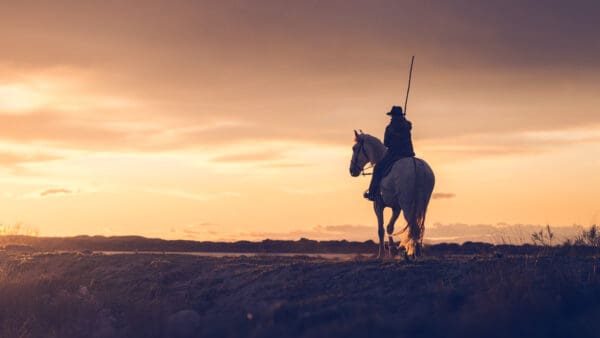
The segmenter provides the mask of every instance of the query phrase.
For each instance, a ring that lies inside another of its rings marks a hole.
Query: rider
[[[408,157],[414,157],[415,155],[412,144],[411,135],[412,123],[406,119],[401,106],[395,106],[386,114],[391,116],[391,120],[385,131],[384,144],[388,149],[383,159],[378,162],[375,167],[370,185],[369,190],[364,193],[364,197],[372,201],[374,201],[379,194],[379,185],[380,181],[384,175],[398,159]]]

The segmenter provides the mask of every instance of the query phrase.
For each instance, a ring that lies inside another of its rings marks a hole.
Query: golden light
[[[11,84],[7,85],[0,85],[0,111],[2,112],[15,113],[31,111],[42,106],[47,102],[47,98],[44,94],[33,87],[20,84]]]

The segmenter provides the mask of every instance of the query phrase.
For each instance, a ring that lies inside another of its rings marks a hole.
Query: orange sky
[[[381,137],[387,121],[386,110],[403,101],[410,55],[416,54],[408,117],[413,122],[416,154],[430,163],[437,177],[435,192],[446,197],[432,200],[427,224],[517,224],[588,225],[599,222],[600,155],[600,42],[597,22],[600,6],[590,1],[504,1],[474,2],[360,1],[160,2],[34,2],[23,1],[3,5],[0,15],[0,172],[0,223],[6,226],[21,222],[43,235],[124,234],[205,240],[223,240],[303,237],[365,239],[377,237],[371,205],[361,197],[369,178],[351,178],[348,171],[354,128]]]

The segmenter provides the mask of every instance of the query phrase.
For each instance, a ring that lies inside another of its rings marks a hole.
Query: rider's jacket
[[[411,157],[415,156],[411,136],[412,123],[401,116],[395,117],[391,120],[390,124],[386,127],[384,139],[384,144],[388,149],[388,155],[398,158],[403,157]]]

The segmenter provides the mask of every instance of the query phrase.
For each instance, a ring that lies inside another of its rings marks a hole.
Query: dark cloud
[[[180,148],[205,144],[225,144],[263,140],[293,140],[344,145],[349,131],[359,128],[381,137],[386,119],[384,112],[402,99],[409,55],[417,54],[410,118],[415,122],[415,139],[428,140],[482,132],[504,134],[522,130],[546,130],[600,123],[597,77],[600,70],[600,46],[597,21],[600,5],[593,1],[453,1],[413,2],[415,1],[308,1],[296,2],[264,1],[257,5],[241,2],[145,2],[144,7],[132,1],[74,3],[66,0],[50,3],[16,2],[3,6],[0,18],[5,28],[0,33],[3,49],[0,66],[18,72],[63,68],[79,70],[89,76],[86,89],[98,93],[118,94],[144,104],[144,108],[91,112],[97,120],[75,120],[50,114],[0,118],[0,125],[13,124],[0,130],[1,137],[17,141],[50,140],[78,148],[143,149]],[[132,122],[144,118],[161,127],[133,132],[112,128],[100,123],[107,118]],[[186,131],[186,127],[202,127],[212,120],[241,120],[255,125]]]
[[[175,4],[149,0],[142,8],[133,1],[108,3],[96,1],[74,4],[70,1],[55,1],[50,4],[19,2],[4,6],[0,19],[15,30],[5,30],[0,36],[10,44],[7,53],[24,48],[29,44],[45,52],[26,56],[31,62],[77,60],[83,64],[100,63],[107,58],[126,59],[142,51],[154,51],[137,62],[145,64],[169,57],[178,63],[162,63],[163,71],[178,71],[173,75],[181,75],[181,66],[189,66],[190,60],[211,61],[222,59],[234,65],[272,64],[279,69],[287,62],[299,63],[298,53],[308,64],[317,62],[328,66],[328,70],[342,70],[353,65],[361,65],[362,56],[382,45],[393,51],[417,50],[442,60],[457,60],[461,56],[472,55],[462,60],[464,65],[485,58],[500,62],[522,63],[532,65],[565,63],[575,61],[597,64],[592,58],[599,50],[596,21],[600,8],[597,2],[584,0],[566,2],[553,0],[541,2],[533,0],[488,1],[484,3],[471,1],[441,1],[419,2],[390,0],[377,2],[351,1],[304,1],[291,4],[278,1],[262,1],[259,5],[229,1],[215,3],[182,1]],[[39,24],[34,26],[23,24],[24,16]],[[121,47],[119,55],[110,52]],[[445,50],[437,56],[433,51]]]

